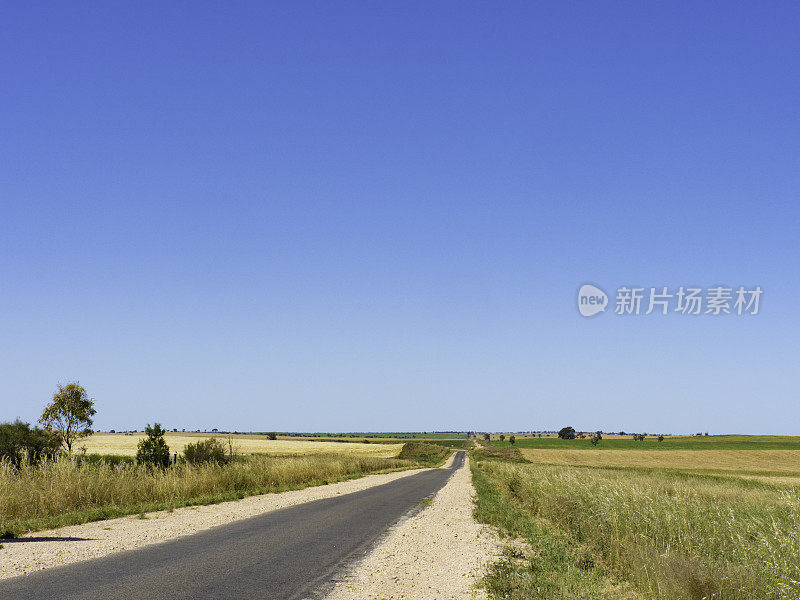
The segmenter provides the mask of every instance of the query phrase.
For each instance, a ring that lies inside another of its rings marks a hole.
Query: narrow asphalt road
[[[107,600],[126,599],[168,600],[243,599],[297,600],[322,596],[355,559],[360,558],[394,524],[442,487],[454,471],[464,465],[464,451],[458,451],[451,469],[434,469],[351,494],[316,501],[268,513],[170,541],[73,565],[46,570],[0,582],[0,597],[4,600]]]

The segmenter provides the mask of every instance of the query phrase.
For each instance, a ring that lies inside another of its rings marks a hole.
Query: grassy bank
[[[397,458],[412,461],[423,466],[432,467],[441,466],[450,455],[452,453],[450,448],[434,444],[419,442],[409,442],[404,445]]]
[[[515,462],[482,456],[478,450],[472,463],[478,496],[477,517],[529,541],[531,547],[524,558],[508,558],[495,565],[486,581],[494,598],[630,598],[631,590],[610,582],[626,582],[644,598],[678,600],[724,599],[729,600],[789,600],[800,596],[800,488],[770,485],[739,478],[709,476],[654,469],[592,468]]]
[[[440,452],[449,453],[445,448],[412,443],[405,446],[397,459],[354,454],[339,454],[296,456],[257,456],[245,457],[224,466],[207,465],[197,466],[181,463],[168,469],[152,469],[122,461],[113,465],[103,461],[77,461],[64,458],[36,466],[23,466],[19,471],[7,463],[0,463],[0,531],[19,533],[150,511],[190,505],[214,503],[259,494],[295,489],[358,477],[372,473],[432,465],[443,460]]]

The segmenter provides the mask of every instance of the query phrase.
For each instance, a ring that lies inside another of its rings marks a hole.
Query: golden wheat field
[[[599,449],[595,450],[549,449],[521,449],[523,456],[528,460],[534,463],[560,465],[598,467],[636,467],[723,471],[750,473],[800,474],[800,450],[673,450],[667,451]]]
[[[396,444],[321,442],[283,439],[269,440],[265,436],[241,434],[230,434],[236,453],[244,454],[299,455],[328,454],[333,453],[389,458],[396,457],[402,448],[402,443]],[[136,454],[138,442],[145,437],[143,433],[124,434],[120,433],[96,433],[80,441],[78,447],[85,447],[87,453],[126,455],[132,456]],[[171,451],[181,453],[187,444],[214,437],[226,443],[229,436],[223,434],[166,433],[164,437]]]

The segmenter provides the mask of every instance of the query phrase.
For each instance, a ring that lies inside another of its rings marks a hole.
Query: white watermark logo
[[[608,305],[608,297],[602,289],[590,284],[585,284],[580,287],[578,294],[578,308],[581,314],[585,317],[589,317],[601,312],[605,311]]]
[[[614,313],[621,316],[658,314],[663,315],[674,313],[682,315],[707,315],[711,316],[730,315],[758,315],[760,308],[760,299],[764,290],[759,286],[749,289],[744,286],[735,287],[720,286],[706,288],[683,286],[671,289],[666,286],[656,287],[635,287],[621,286],[616,290]],[[580,287],[578,294],[578,309],[582,316],[589,317],[605,311],[608,305],[608,296],[599,288],[591,284],[585,284]]]

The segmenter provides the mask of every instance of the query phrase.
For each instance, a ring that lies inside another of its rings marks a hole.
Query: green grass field
[[[800,450],[800,436],[765,436],[719,435],[717,436],[667,436],[661,443],[654,437],[649,437],[640,442],[627,437],[621,439],[617,436],[601,440],[597,447],[593,446],[589,438],[570,440],[560,439],[556,437],[529,437],[517,438],[515,446],[520,448],[543,449],[584,449],[588,450],[603,449],[636,450],[774,450],[782,449],[789,450]],[[493,438],[491,444],[502,447],[511,445],[508,440],[501,441]]]

